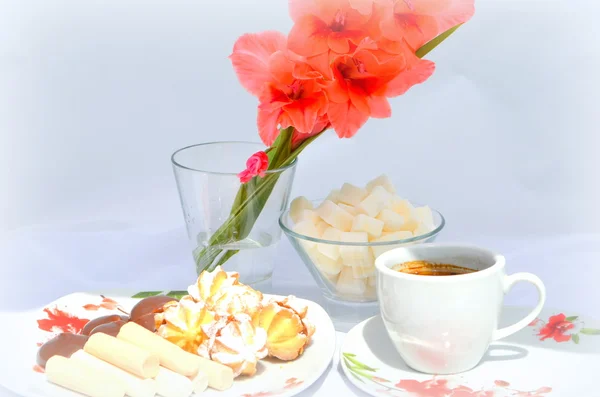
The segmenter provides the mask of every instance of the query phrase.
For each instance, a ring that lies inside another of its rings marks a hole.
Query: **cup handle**
[[[542,281],[535,275],[528,273],[516,273],[516,274],[505,277],[504,286],[504,294],[508,293],[512,286],[518,282],[524,281],[532,284],[538,289],[539,299],[537,306],[522,320],[513,325],[500,329],[496,330],[493,336],[493,341],[505,338],[517,332],[526,327],[534,320],[538,317],[546,301],[546,290]]]

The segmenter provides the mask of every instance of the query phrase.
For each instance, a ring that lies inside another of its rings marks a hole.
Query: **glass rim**
[[[180,153],[191,148],[221,144],[261,145],[263,143],[248,141],[213,141],[203,143],[190,145],[176,150],[171,156],[171,161],[173,165],[179,168],[191,171],[209,174],[218,175],[237,176],[242,170],[238,172],[226,172],[212,171],[194,168],[183,165],[174,158]],[[298,160],[296,157],[289,165],[270,170],[265,171],[265,174],[274,174],[281,173],[296,166]]]
[[[343,242],[331,240],[326,240],[312,237],[295,232],[285,225],[284,218],[289,216],[290,209],[289,208],[282,212],[279,219],[279,224],[282,229],[288,236],[315,243],[331,245],[355,247],[381,247],[404,244],[428,239],[440,233],[445,226],[446,221],[444,217],[440,212],[433,208],[429,207],[431,211],[439,216],[440,221],[436,228],[428,233],[406,239],[388,241],[360,243],[361,242]],[[420,206],[420,204],[409,200],[410,203],[414,205]],[[314,203],[320,201],[321,203],[324,199],[322,200],[309,200]]]

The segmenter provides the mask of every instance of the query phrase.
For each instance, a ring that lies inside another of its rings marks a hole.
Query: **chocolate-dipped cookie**
[[[132,309],[130,315],[130,320],[135,321],[140,318],[146,315],[158,312],[161,312],[164,305],[170,302],[177,302],[177,299],[162,295],[141,299]]]
[[[92,330],[99,326],[109,323],[120,321],[128,321],[130,317],[126,316],[113,314],[113,315],[102,316],[92,320],[86,324],[82,330],[81,335],[91,335]]]
[[[42,345],[38,350],[36,360],[37,364],[44,369],[47,361],[53,356],[57,355],[69,358],[75,352],[83,348],[89,337],[85,335],[74,334],[70,333],[62,333]]]
[[[102,324],[96,327],[90,332],[90,336],[96,333],[103,333],[115,337],[117,336],[121,328],[127,321],[117,320],[119,321],[115,321]]]
[[[156,323],[155,316],[154,312],[149,314],[145,315],[134,320],[130,320],[152,332],[156,332]]]

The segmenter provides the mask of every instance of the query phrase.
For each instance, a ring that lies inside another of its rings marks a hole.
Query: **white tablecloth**
[[[183,228],[166,231],[136,230],[128,229],[126,225],[96,224],[87,224],[55,226],[46,228],[25,229],[5,235],[0,246],[0,263],[5,263],[0,294],[0,311],[24,310],[39,307],[58,297],[75,291],[126,288],[133,290],[182,289],[194,281],[195,275]],[[597,286],[600,273],[600,235],[572,235],[513,239],[484,237],[460,238],[461,242],[483,245],[503,253],[507,256],[509,272],[526,271],[537,273],[548,287],[548,306],[593,317],[600,317],[597,303],[600,299],[600,290]],[[294,294],[301,297],[322,302],[320,293],[302,262],[284,237],[278,248],[280,258],[276,266],[273,282],[273,293]],[[353,387],[343,376],[336,356],[328,373],[302,395],[306,396],[339,394],[360,396],[364,394]],[[506,305],[533,305],[537,297],[533,287],[519,285],[506,297]],[[446,242],[458,240],[449,228],[440,240]],[[337,343],[339,348],[345,334],[339,331]],[[0,395],[15,396],[6,390],[0,388]]]

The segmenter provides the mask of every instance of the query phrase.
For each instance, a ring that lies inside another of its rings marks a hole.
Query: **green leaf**
[[[580,339],[578,334],[573,334],[571,338],[572,338],[572,340],[575,344],[579,344]]]
[[[198,275],[199,274],[206,269],[210,267],[215,260],[221,253],[223,250],[219,248],[212,245],[212,244],[203,249],[198,253],[194,252],[194,256],[196,263],[196,267]]]
[[[277,138],[271,147],[273,149],[268,152],[269,162],[269,169],[275,169],[280,168],[282,163],[290,156],[291,150],[291,143],[294,130],[293,126],[282,130],[281,129]]]
[[[361,377],[364,378],[371,380],[372,376],[370,373],[365,372],[361,369],[360,369],[353,365],[352,364],[347,358],[343,358],[346,366],[351,372],[352,373]]]
[[[581,334],[590,335],[600,335],[600,329],[582,328],[580,331]]]
[[[370,367],[362,363],[355,358],[353,357],[345,357],[345,359],[346,359],[352,363],[356,368],[367,371],[371,372],[375,372],[378,370],[377,369]]]
[[[569,316],[571,317],[567,317],[566,316],[565,321],[572,322],[578,319],[578,316]]]
[[[350,372],[351,375],[360,382],[363,383],[365,383],[365,381],[356,374],[354,372]]]
[[[460,24],[452,28],[441,34],[424,45],[416,51],[416,55],[420,58],[422,58],[434,49],[446,39],[459,28],[463,24]]]
[[[292,153],[293,158],[295,158],[311,143],[323,134],[326,130],[322,131],[322,132],[311,137],[302,142]]]
[[[146,291],[144,292],[139,292],[132,296],[132,298],[145,298],[159,295],[164,291]]]
[[[177,299],[181,299],[184,296],[188,295],[188,292],[186,291],[171,291],[166,294],[165,295],[169,297]]]
[[[344,357],[356,357],[356,355],[351,353],[343,353]]]
[[[226,261],[239,252],[239,250],[228,250],[217,262],[212,265],[211,266],[208,270],[211,271],[215,270],[217,266],[222,266]]]
[[[361,369],[353,368],[352,371],[358,375],[367,379],[372,380],[372,374],[365,372]]]

